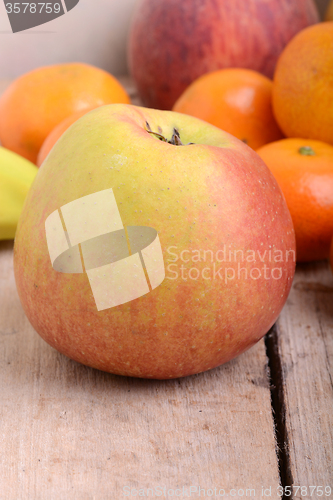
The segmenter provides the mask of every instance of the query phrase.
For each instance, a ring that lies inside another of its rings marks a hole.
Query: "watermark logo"
[[[281,250],[276,248],[272,249],[271,247],[260,250],[246,249],[248,250],[234,249],[230,246],[224,245],[215,251],[208,249],[179,249],[176,245],[167,247],[167,279],[172,280],[193,281],[203,280],[208,282],[217,280],[222,281],[227,285],[229,282],[237,280],[280,280],[286,270],[286,266],[291,262],[295,263],[296,257],[294,250]]]
[[[130,226],[124,227],[112,189],[107,189],[80,198],[62,206],[47,217],[45,225],[47,244],[52,265],[55,271],[66,273],[86,273],[91,287],[96,306],[98,311],[108,309],[133,300],[146,294],[160,285],[165,277],[165,269],[160,241],[156,230],[147,226]]]
[[[57,18],[63,15],[74,8],[79,2],[79,0],[53,0],[45,2],[4,0],[6,10],[11,26],[13,33],[22,31],[44,24]]]

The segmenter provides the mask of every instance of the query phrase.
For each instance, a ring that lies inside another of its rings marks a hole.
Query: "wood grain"
[[[290,295],[277,323],[278,339],[278,347],[281,358],[284,396],[286,407],[286,427],[289,443],[289,451],[290,467],[294,485],[331,485],[333,494],[333,388],[332,379],[333,357],[333,278],[328,266],[328,262],[299,265]],[[299,494],[296,498],[302,498]]]
[[[162,486],[170,488],[197,486],[204,488],[255,488],[259,494],[262,486],[276,488],[279,482],[264,342],[260,342],[245,354],[221,367],[199,375],[171,381],[151,381],[114,376],[84,366],[70,360],[47,345],[35,332],[24,315],[17,294],[13,275],[11,242],[0,242],[0,321],[1,361],[0,365],[1,423],[0,499],[7,499],[114,499],[123,498],[123,487],[144,488]],[[193,493],[191,498],[200,498]]]

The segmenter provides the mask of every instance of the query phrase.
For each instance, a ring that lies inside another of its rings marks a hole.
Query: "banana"
[[[0,240],[10,239],[14,238],[18,220],[22,210],[24,201],[32,183],[38,171],[37,167],[29,161],[15,153],[5,148],[0,146]]]

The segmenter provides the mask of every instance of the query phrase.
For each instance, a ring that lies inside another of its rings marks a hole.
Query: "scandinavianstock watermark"
[[[152,498],[156,497],[169,498],[176,497],[180,498],[201,497],[215,498],[230,497],[239,498],[240,496],[256,498],[256,490],[253,488],[233,488],[229,490],[219,487],[204,488],[200,486],[196,486],[192,485],[187,487],[183,486],[174,488],[163,486],[157,486],[153,488],[132,488],[128,486],[123,486],[123,495],[126,497],[141,497]]]
[[[226,245],[215,251],[208,249],[180,249],[176,246],[169,246],[167,249],[167,269],[166,278],[170,280],[175,280],[180,279],[184,281],[211,280],[222,280],[226,284],[231,281],[236,280],[256,280],[260,279],[269,280],[278,280],[282,278],[285,268],[285,264],[296,261],[295,250],[287,250],[283,251],[278,249],[252,250],[233,249]]]
[[[302,486],[298,485],[288,486],[260,486],[256,488],[248,487],[228,488],[218,487],[212,487],[208,488],[196,485],[177,487],[156,486],[154,487],[138,487],[134,488],[126,485],[122,487],[123,496],[127,497],[160,498],[225,498],[280,498],[284,496],[294,498],[307,498],[330,497],[333,489],[329,486]]]

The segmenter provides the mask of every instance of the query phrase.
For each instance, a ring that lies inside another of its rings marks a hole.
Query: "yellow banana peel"
[[[10,239],[14,238],[17,225],[23,206],[24,201],[32,183],[38,171],[37,167],[29,161],[15,153],[5,148],[0,146],[0,240]]]

